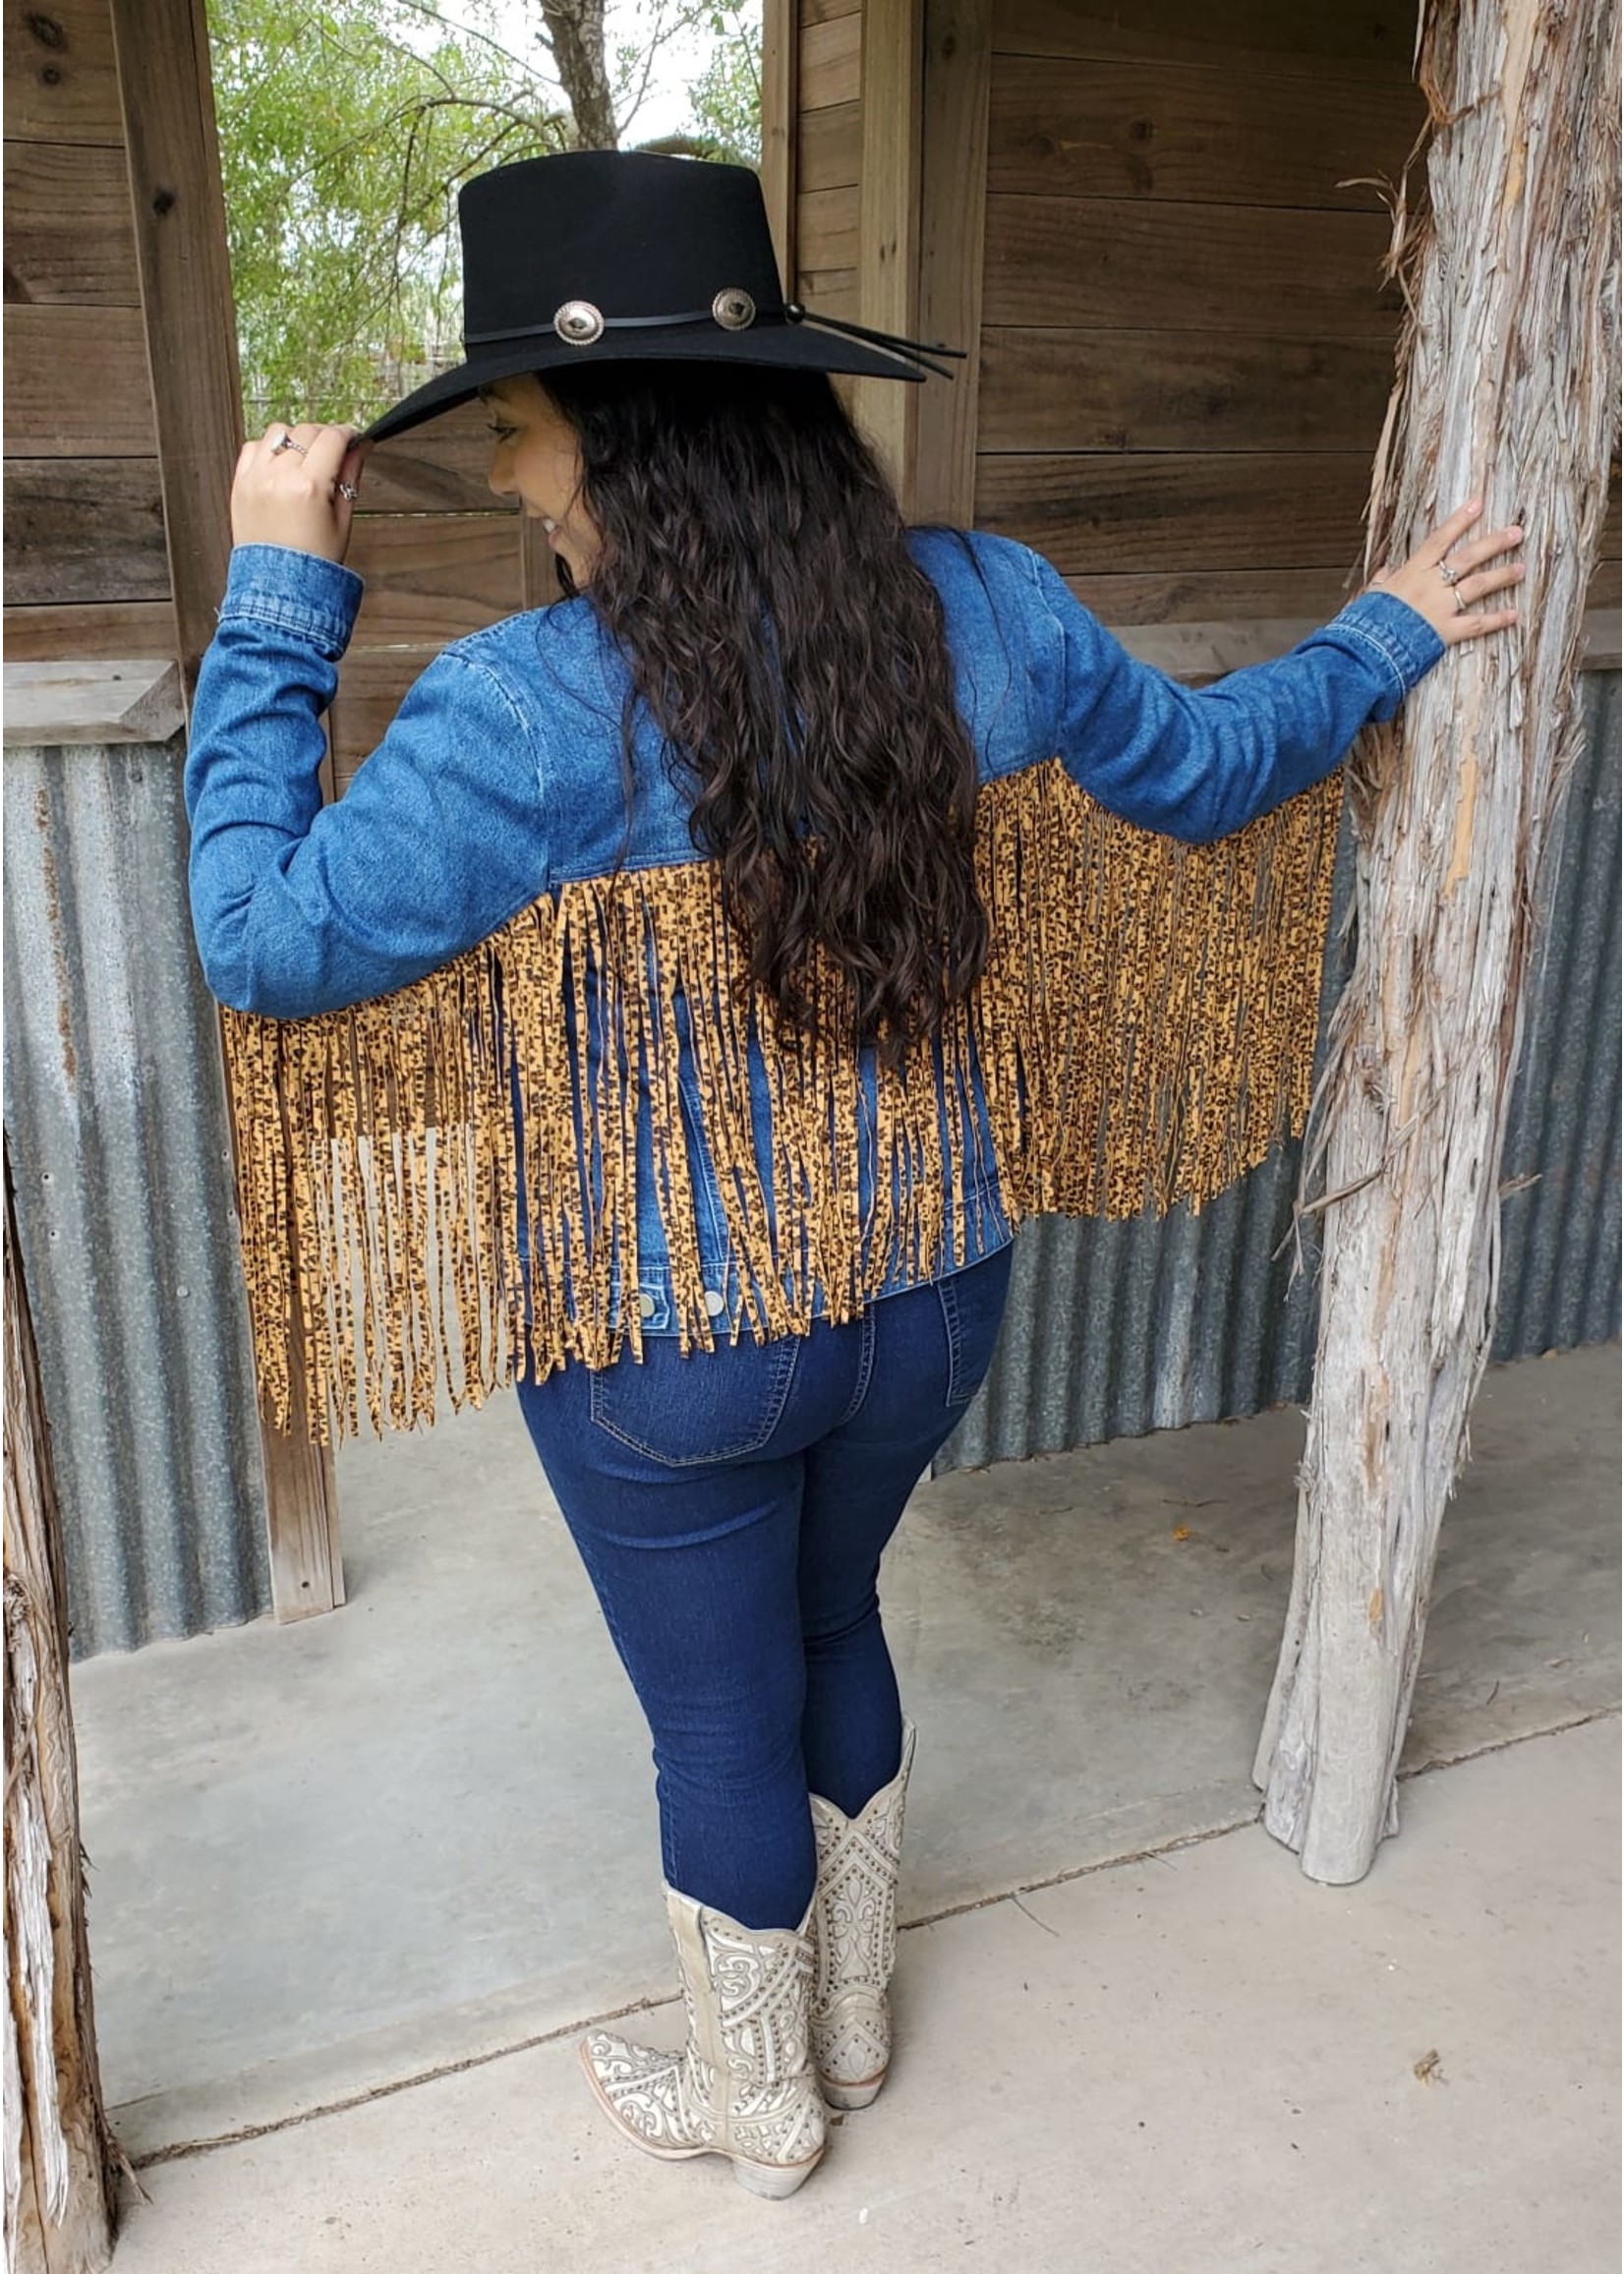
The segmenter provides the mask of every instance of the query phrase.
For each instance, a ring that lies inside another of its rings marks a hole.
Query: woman
[[[1517,580],[1515,527],[1471,541],[1475,501],[1290,656],[1194,695],[1131,661],[1040,557],[1007,540],[909,531],[827,381],[831,371],[918,379],[925,352],[783,307],[759,189],[747,171],[638,155],[577,154],[496,169],[462,194],[468,357],[372,429],[276,425],[241,453],[229,586],[197,695],[188,778],[195,924],[209,984],[237,1009],[294,1020],[415,985],[544,911],[528,951],[498,958],[493,1024],[516,1114],[491,1189],[523,1222],[524,1416],[653,1731],[667,1899],[689,2030],[674,2056],[595,2031],[581,2048],[589,2079],[620,2128],[658,2157],[722,2153],[757,2192],[790,2194],[824,2152],[824,2106],[863,2107],[886,2078],[898,1862],[913,1745],[880,1622],[876,1572],[911,1487],[984,1377],[1006,1295],[1026,1043],[981,1016],[995,966],[1027,922],[1040,832],[1004,868],[994,909],[977,857],[978,816],[1043,781],[1176,838],[1215,840],[1317,781],[1453,645],[1507,630],[1517,611],[1470,608]],[[547,529],[566,598],[445,648],[339,804],[319,803],[320,722],[361,593],[342,561],[367,445],[479,393],[491,413],[492,486]]]

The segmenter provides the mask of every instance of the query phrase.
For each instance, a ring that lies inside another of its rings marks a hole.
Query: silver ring
[[[338,493],[352,502],[358,498],[359,493],[357,486],[351,484],[341,479],[336,485]]]
[[[1454,567],[1446,560],[1441,560],[1438,564],[1439,573],[1447,584],[1454,586],[1460,579],[1463,572],[1459,569]]]
[[[290,448],[300,454],[308,454],[307,446],[299,444],[290,434],[285,433],[272,446],[270,454],[274,455]]]

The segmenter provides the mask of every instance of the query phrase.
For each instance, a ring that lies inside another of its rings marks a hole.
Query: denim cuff
[[[364,579],[343,564],[300,550],[271,544],[258,543],[235,546],[231,554],[227,587],[217,614],[222,625],[235,618],[252,618],[308,639],[330,661],[341,657],[351,637],[364,590]]]
[[[1363,592],[1347,605],[1327,626],[1351,636],[1378,656],[1394,681],[1394,692],[1399,698],[1408,693],[1445,653],[1445,643],[1423,615],[1396,596],[1376,590]]]

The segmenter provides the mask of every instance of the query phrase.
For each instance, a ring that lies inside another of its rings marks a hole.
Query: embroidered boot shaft
[[[869,2105],[883,2086],[890,2062],[891,2026],[888,1990],[896,1955],[896,1906],[906,1789],[916,1737],[915,1725],[904,1717],[901,1760],[896,1776],[851,1819],[819,1794],[810,1795],[818,1852],[818,1879],[812,1913],[816,1962],[810,2022],[812,2052],[823,2096],[834,2107],[850,2110]]]
[[[666,1893],[687,2018],[687,2043],[676,2053],[644,2047],[609,2031],[593,2031],[581,2042],[580,2057],[594,2091],[619,2129],[645,2152],[671,2161],[717,2152],[729,2158],[738,2182],[764,2197],[785,2197],[801,2186],[825,2151],[825,2111],[809,2057],[808,2011],[813,1965],[809,1910],[799,1929],[750,1929],[667,1887]]]

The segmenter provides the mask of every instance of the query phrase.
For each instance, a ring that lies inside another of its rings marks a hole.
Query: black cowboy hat
[[[805,309],[783,299],[760,181],[750,168],[641,152],[581,151],[518,161],[472,178],[458,193],[459,225],[463,250],[464,362],[419,387],[373,423],[362,439],[383,440],[466,400],[488,383],[522,373],[580,363],[705,360],[908,379],[940,368],[930,356],[962,351],[931,349]]]

